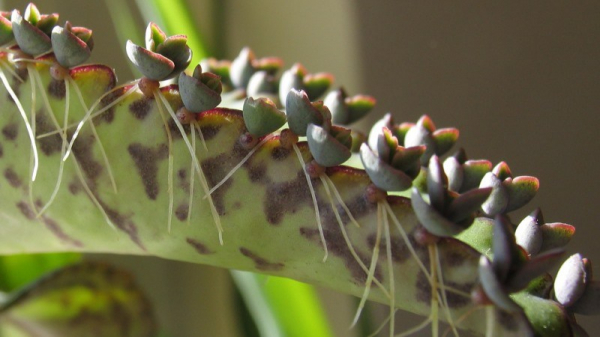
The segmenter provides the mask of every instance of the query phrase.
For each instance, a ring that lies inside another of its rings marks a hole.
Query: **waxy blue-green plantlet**
[[[427,328],[433,336],[459,336],[464,329],[485,336],[588,336],[575,316],[597,314],[600,308],[599,283],[593,279],[591,262],[577,253],[566,260],[555,279],[547,271],[562,259],[575,227],[562,223],[545,223],[538,209],[516,225],[507,213],[525,206],[540,188],[536,177],[514,176],[503,161],[494,167],[488,160],[468,160],[463,149],[442,160],[458,140],[457,128],[437,128],[428,115],[413,123],[396,123],[389,114],[374,125],[368,137],[346,127],[375,108],[376,99],[365,95],[348,96],[342,88],[329,91],[334,79],[327,73],[309,74],[299,62],[280,74],[283,64],[279,58],[258,58],[246,47],[233,62],[208,59],[188,70],[192,55],[185,35],[168,36],[154,23],[148,24],[144,43],[127,41],[127,55],[143,77],[119,86],[111,66],[85,64],[94,47],[91,30],[58,21],[58,14],[43,15],[31,4],[22,15],[17,10],[0,14],[0,107],[0,254],[67,252],[100,252],[147,255],[282,276],[335,289],[361,298],[355,317],[355,323],[368,299],[391,307],[387,334],[406,336]],[[81,265],[56,272],[26,289],[0,299],[0,332],[10,336],[42,331],[50,335],[81,336],[77,323],[94,324],[98,336],[155,336],[156,330],[148,303],[127,278],[103,265]],[[426,317],[413,327],[398,326],[392,317],[398,308]],[[450,325],[445,332],[438,322],[446,321]],[[62,298],[65,310],[56,310]]]

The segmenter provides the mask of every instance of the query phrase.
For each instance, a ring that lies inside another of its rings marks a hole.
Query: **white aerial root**
[[[170,233],[171,229],[173,208],[174,200],[173,191],[173,162],[172,137],[168,123],[164,112],[160,102],[157,101],[156,104],[158,108],[160,115],[164,125],[168,140],[168,185],[167,192],[169,197],[168,216],[168,232]],[[159,97],[157,93],[155,93],[155,97]]]
[[[321,240],[324,248],[324,255],[323,262],[327,261],[328,255],[328,250],[325,238],[321,221],[319,209],[318,204],[316,198],[316,194],[309,175],[306,169],[306,164],[299,149],[296,144],[293,144],[293,148],[296,154],[301,165],[303,171],[305,175],[310,192],[312,198],[315,211],[317,224],[320,235]]]
[[[190,225],[191,216],[193,208],[192,205],[193,205],[194,185],[194,163],[192,162],[191,161],[190,174],[189,195],[189,199],[187,217],[187,225]],[[196,152],[196,141],[195,128],[193,124],[190,124],[192,144],[193,153],[195,154]]]
[[[129,90],[106,106],[99,110],[95,113],[93,113],[94,109],[100,104],[105,97],[117,90],[121,89],[124,86],[120,86],[112,89],[104,94],[94,102],[91,107],[87,110],[85,115],[81,121],[77,123],[71,124],[66,128],[69,129],[76,126],[76,129],[72,137],[67,150],[62,160],[67,160],[70,154],[75,141],[84,125],[87,121],[96,117],[108,110],[119,103],[139,88],[136,81]],[[57,133],[64,132],[61,130],[57,130],[52,132],[46,133],[38,136],[38,138],[43,138]]]
[[[434,247],[435,258],[438,278],[438,283],[442,301],[442,307],[444,310],[446,315],[447,321],[455,337],[459,336],[457,329],[450,311],[448,301],[446,288],[444,284],[443,272],[442,267],[439,256],[439,249],[436,243]]]
[[[377,212],[377,225],[376,240],[374,246],[369,269],[367,273],[367,278],[365,284],[365,288],[354,317],[352,322],[351,327],[355,326],[358,321],[370,292],[371,284],[374,280],[378,281],[374,276],[377,263],[379,256],[380,244],[382,225],[382,213],[381,208],[378,203]],[[392,296],[388,292],[388,297]]]
[[[395,279],[393,269],[393,259],[391,247],[391,241],[390,228],[388,218],[385,214],[385,211],[383,215],[384,229],[384,233],[386,241],[386,250],[388,266],[390,297],[390,313],[391,317],[389,326],[390,336],[393,336],[395,328],[395,319],[394,315],[395,311]]]
[[[337,193],[332,181],[325,175],[320,176],[323,183],[326,193],[328,197],[337,220],[340,225],[340,229],[346,243],[346,244],[355,260],[360,266],[363,271],[368,275],[370,274],[370,269],[366,267],[366,266],[362,260],[358,255],[356,251],[351,243],[340,215],[331,196],[330,187],[328,187],[328,182],[333,190],[333,191]],[[389,294],[387,290],[380,282],[380,281],[373,277],[372,281],[373,281],[384,294],[388,298]],[[353,322],[352,326],[354,326],[356,322]],[[377,252],[379,249],[377,247]]]
[[[46,203],[42,208],[37,214],[37,217],[39,217],[48,209],[55,199],[57,195],[60,188],[64,171],[64,162],[62,158],[66,150],[67,144],[67,139],[66,130],[61,136],[62,140],[61,149],[61,155],[59,164],[59,168],[57,180],[53,191],[50,197]],[[69,82],[65,80],[65,110],[63,120],[63,126],[66,126],[68,122],[69,109],[70,97]],[[36,76],[35,80],[37,80],[39,86],[42,87],[41,79]],[[39,88],[42,90],[44,88]]]
[[[438,312],[439,308],[439,304],[437,288],[437,272],[438,272],[436,264],[435,259],[434,245],[428,245],[428,249],[430,258],[430,266],[432,275],[431,294],[431,319],[432,337],[438,337],[439,333],[439,317]]]
[[[383,205],[384,205],[387,212],[397,228],[401,235],[411,254],[416,261],[419,267],[423,272],[431,285],[433,281],[431,276],[429,272],[422,262],[419,258],[415,250],[410,241],[406,232],[396,217],[387,201],[383,201]]]
[[[231,169],[228,173],[220,182],[213,186],[203,198],[206,198],[225,183],[248,159],[261,147],[268,141],[273,138],[273,135],[268,135],[264,139],[251,149],[243,159],[235,166]]]
[[[430,324],[432,319],[433,318],[429,317],[426,319],[418,325],[410,329],[399,334],[395,335],[395,337],[404,337],[409,336],[420,331]]]
[[[350,220],[355,226],[360,228],[361,226],[360,225],[354,217],[342,198],[335,186],[331,180],[328,176],[325,176],[327,180],[331,186],[335,196],[338,201],[348,216]]]
[[[197,130],[201,140],[201,142],[206,152],[208,150],[205,139],[203,135],[202,131],[198,122],[194,120],[192,123],[193,127]]]
[[[0,69],[0,78],[2,81],[9,94],[17,106],[18,109],[25,124],[30,141],[32,153],[33,153],[33,167],[31,175],[31,182],[35,181],[37,174],[39,163],[38,153],[35,141],[35,136],[29,121],[22,105],[14,91],[12,89],[2,69]],[[32,109],[36,106],[32,103]],[[35,102],[35,101],[32,97],[32,102]]]
[[[155,97],[159,97],[162,103],[168,111],[171,117],[174,121],[180,132],[192,158],[192,162],[196,171],[200,178],[202,188],[204,189],[204,193],[208,195],[208,184],[200,165],[194,150],[191,145],[186,133],[170,105],[160,91],[157,89],[154,93]],[[164,117],[164,112],[159,103],[157,102],[161,116],[163,116],[163,121],[169,135],[169,153],[171,182],[170,193],[170,204],[169,227],[170,230],[173,197],[172,184],[172,139],[167,121]],[[220,245],[223,245],[223,241],[222,234],[223,230],[218,213],[215,206],[212,197],[209,197],[208,201],[210,206],[212,215],[218,232]]]
[[[112,168],[105,150],[100,138],[97,133],[93,120],[90,124],[92,132],[98,143],[103,160],[105,164],[110,181],[113,188],[114,193],[117,193],[117,187]],[[75,89],[75,91],[83,108],[88,112],[88,108],[86,104],[78,84],[74,81],[72,77],[67,76],[65,80],[65,85],[71,83]],[[65,123],[65,134],[67,125]]]
[[[102,206],[89,187],[86,181],[80,166],[76,157],[74,157],[74,165],[79,179],[86,193],[90,198],[94,204],[99,210],[107,223],[112,229],[116,230],[115,226],[106,212]],[[44,105],[51,120],[58,132],[56,133],[60,135],[64,145],[66,142],[66,129],[63,131],[59,131],[62,130],[49,102],[47,95],[43,94],[42,96]],[[41,77],[37,71],[33,71],[33,74],[30,75],[31,80],[37,82],[43,93],[43,84],[41,80]]]

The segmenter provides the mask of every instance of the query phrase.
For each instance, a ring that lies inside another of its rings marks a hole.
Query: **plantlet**
[[[323,102],[318,100],[332,84],[332,76],[325,74],[310,75],[299,63],[277,77],[282,62],[273,58],[257,60],[250,49],[244,49],[232,63],[206,60],[186,74],[192,53],[183,34],[169,37],[155,24],[148,24],[144,47],[127,42],[127,55],[144,77],[116,88],[114,71],[103,65],[82,65],[92,48],[90,30],[57,24],[58,16],[43,17],[31,4],[22,18],[15,10],[10,21],[1,15],[0,38],[5,44],[0,55],[5,94],[0,95],[0,124],[4,137],[0,143],[0,168],[6,183],[0,188],[1,254],[72,251],[148,255],[277,275],[326,286],[360,297],[355,323],[367,299],[390,305],[389,334],[407,335],[430,326],[432,336],[442,335],[439,320],[450,323],[447,333],[458,337],[463,329],[488,336],[587,336],[576,321],[575,314],[596,314],[599,308],[597,283],[591,276],[591,262],[577,254],[566,260],[555,281],[547,272],[562,256],[575,228],[565,224],[545,224],[538,210],[515,227],[507,213],[528,204],[540,187],[535,177],[514,177],[504,161],[493,168],[489,161],[468,161],[463,150],[443,162],[440,158],[456,143],[459,133],[455,128],[438,129],[427,115],[412,123],[396,124],[388,114],[373,127],[368,138],[336,124],[351,124],[372,109],[376,100],[367,96],[348,97],[342,89],[329,93]],[[27,311],[14,311],[25,297],[17,295],[0,306],[0,324],[14,325],[14,318],[55,331],[63,331]],[[399,307],[427,317],[415,327],[397,327],[392,316]],[[148,336],[155,331],[152,327],[126,330],[124,336]],[[342,166],[351,161],[364,169]],[[196,133],[204,150],[198,152]],[[73,167],[62,164],[72,156]],[[177,78],[177,84],[160,84]],[[78,95],[69,95],[72,86]]]

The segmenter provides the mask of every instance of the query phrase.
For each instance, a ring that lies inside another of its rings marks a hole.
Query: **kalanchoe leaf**
[[[435,154],[439,156],[443,154],[450,149],[458,137],[458,130],[454,129],[441,129],[436,131],[436,128],[432,120],[427,115],[423,115],[415,125],[410,126],[404,137],[404,146],[409,147],[419,145],[425,145],[427,148],[421,159],[421,163],[425,166],[428,165],[430,157]],[[407,125],[400,128],[401,132],[409,126]]]
[[[521,290],[527,287],[530,282],[536,278],[541,276],[546,273],[559,262],[565,252],[561,247],[544,253],[537,256],[528,261],[520,268],[516,272],[512,273],[506,283],[507,291],[514,292]]]
[[[463,183],[464,177],[464,170],[461,163],[458,159],[453,156],[450,156],[444,161],[443,166],[445,172],[446,172],[448,179],[448,188],[453,191],[460,192]]]
[[[516,242],[528,252],[531,256],[538,254],[541,250],[543,239],[542,229],[543,221],[543,217],[540,209],[538,208],[519,223],[515,232]]]
[[[201,59],[200,64],[202,69],[207,72],[213,73],[219,76],[224,87],[224,92],[232,89],[233,85],[231,81],[229,73],[231,64],[231,62],[227,60],[218,60],[214,58]]]
[[[392,117],[392,114],[388,112],[379,120],[371,127],[371,132],[369,132],[368,144],[372,149],[376,149],[379,141],[379,135],[381,134],[383,127],[385,127],[392,130],[394,126],[394,121]]]
[[[157,53],[162,55],[173,61],[175,67],[170,75],[166,79],[174,77],[186,69],[190,64],[192,57],[192,52],[187,43],[187,36],[183,35],[175,35],[169,37],[161,44],[156,49]]]
[[[159,26],[152,22],[147,25],[145,35],[145,45],[147,49],[151,51],[156,52],[156,48],[165,41],[167,37],[165,33],[161,30]]]
[[[275,57],[266,57],[254,60],[253,67],[258,71],[265,71],[270,75],[274,75],[281,69],[283,65],[283,61],[279,58]]]
[[[128,56],[131,61],[145,77],[152,80],[161,81],[166,80],[178,75],[185,70],[191,61],[192,55],[191,50],[187,44],[187,37],[184,35],[175,35],[168,38],[155,23],[149,23],[146,32],[146,49],[134,44],[128,39],[126,49]]]
[[[438,157],[434,155],[430,160],[427,172],[427,182],[428,192],[430,203],[432,207],[438,210],[444,210],[446,202],[447,196],[447,191],[448,181]]]
[[[361,147],[363,143],[366,143],[367,137],[365,134],[357,130],[351,130],[352,143],[351,150],[352,153],[356,153],[360,151],[360,147]]]
[[[565,261],[560,268],[556,276],[554,284],[554,291],[557,301],[566,307],[570,307],[581,298],[585,291],[588,283],[587,274],[581,254],[574,254]]]
[[[248,97],[244,102],[243,111],[244,121],[249,132],[258,137],[262,137],[275,131],[285,124],[286,120],[285,114],[277,109],[276,105],[270,100],[265,98],[253,99],[252,97]]]
[[[94,44],[92,33],[92,30],[84,27],[72,27],[71,29],[73,34],[86,43],[88,48],[91,50],[89,51],[93,50]]]
[[[378,134],[377,144],[375,149],[379,158],[388,163],[390,163],[395,151],[398,146],[398,142],[396,138],[392,135],[390,130],[386,127],[383,127]]]
[[[584,292],[577,302],[574,303],[569,309],[578,314],[587,315],[596,315],[600,314],[600,281],[591,281],[586,287]]]
[[[14,10],[12,13],[11,20],[14,37],[20,49],[25,53],[34,56],[40,55],[49,51],[52,47],[50,37],[45,33],[34,25],[33,25],[21,16],[18,11]]]
[[[333,75],[326,73],[319,73],[315,74],[308,74],[304,77],[303,82],[303,87],[311,101],[315,100],[324,94],[330,87],[334,80]]]
[[[332,120],[334,124],[343,125],[348,125],[358,120],[367,114],[374,106],[376,102],[375,99],[369,96],[361,95],[357,95],[349,98],[343,88],[338,89],[330,92],[324,100],[324,104],[329,108],[332,114]]]
[[[433,132],[433,136],[435,144],[435,152],[438,156],[442,155],[448,151],[456,142],[459,136],[459,132],[458,129],[452,128],[443,128],[445,129],[440,129]]]
[[[493,232],[493,253],[494,257],[493,262],[493,266],[498,279],[501,282],[507,281],[511,267],[514,269],[515,261],[519,259],[515,250],[516,244],[514,236],[511,229],[511,225],[508,219],[504,216],[499,215],[495,217]]]
[[[543,240],[542,242],[541,251],[545,251],[551,249],[566,246],[570,241],[575,232],[575,227],[567,224],[561,223],[548,223],[541,227]]]
[[[482,255],[480,258],[479,267],[479,274],[481,283],[486,294],[492,302],[502,309],[509,312],[514,313],[522,311],[521,307],[512,300],[506,292],[498,278],[494,268],[486,256]]]
[[[44,32],[47,36],[51,35],[52,30],[56,25],[58,21],[59,17],[59,15],[55,13],[51,14],[41,16],[40,20],[36,23],[37,28]]]
[[[0,17],[0,46],[4,45],[10,42],[14,39],[14,37],[12,29],[12,24],[9,16],[8,18],[4,16],[5,11]]]
[[[29,22],[33,25],[36,26],[38,22],[41,18],[41,14],[39,10],[35,4],[31,3],[29,3],[26,8],[24,13],[23,18]]]
[[[491,171],[493,165],[487,160],[468,160],[466,153],[463,148],[461,148],[444,161],[444,168],[449,180],[449,189],[461,193],[478,187],[482,179],[487,172]]]
[[[325,121],[327,119],[320,110],[311,103],[307,95],[304,91],[299,91],[292,89],[287,96],[286,101],[286,112],[288,124],[291,130],[296,134],[300,136],[306,136],[306,130],[309,124],[322,125]]]
[[[126,48],[128,56],[131,61],[144,76],[150,79],[159,81],[168,78],[175,68],[175,64],[169,59],[157,53],[148,50],[134,44],[129,40],[127,42]]]
[[[425,202],[416,187],[413,187],[411,197],[412,206],[419,221],[427,231],[439,237],[451,237],[456,235],[463,231],[466,227],[460,225],[452,222],[437,210]]]
[[[509,194],[509,201],[506,210],[508,212],[520,208],[526,204],[533,199],[537,192],[539,188],[539,181],[537,178],[528,176],[520,176],[513,179],[511,183],[507,185],[507,189]]]
[[[306,69],[300,63],[296,63],[288,70],[284,71],[279,82],[279,99],[284,107],[286,103],[286,98],[289,92],[293,89],[299,90],[303,89],[304,85],[303,79],[306,74]]]
[[[244,47],[239,54],[233,61],[230,68],[230,74],[231,80],[233,84],[236,88],[246,88],[251,77],[256,71],[253,65],[253,61],[255,60],[255,56],[252,50],[248,47]]]
[[[322,166],[329,167],[339,165],[343,163],[350,158],[351,154],[350,149],[351,142],[341,142],[327,130],[319,126],[309,123],[307,131],[307,141],[312,155],[316,162]],[[350,130],[342,128],[334,125],[331,130],[332,133],[345,134],[350,134]]]
[[[425,146],[420,146],[410,147],[406,148],[399,145],[395,150],[396,151],[393,155],[391,162],[392,166],[403,171],[412,178],[415,179],[419,173],[421,168],[420,159],[425,150]]]
[[[492,187],[493,189],[489,198],[482,205],[482,209],[487,215],[494,216],[503,213],[508,205],[508,201],[509,195],[507,190],[500,179],[492,172],[488,172],[482,179],[480,184],[480,188]]]
[[[328,107],[332,115],[332,123],[339,125],[346,125],[350,124],[349,119],[349,111],[348,107],[346,103],[347,94],[343,88],[339,88],[339,89],[329,92],[326,96],[324,100],[324,105]]]
[[[266,71],[256,71],[251,77],[248,83],[246,90],[246,95],[250,97],[254,96],[258,96],[266,94],[275,94],[277,91],[277,83],[275,78]]]
[[[510,169],[510,168],[506,162],[502,161],[494,167],[492,172],[496,175],[499,179],[504,180],[512,177],[512,173]]]
[[[387,191],[402,191],[412,187],[412,178],[400,170],[394,168],[379,158],[366,143],[363,143],[360,148],[361,160],[365,169],[371,180],[378,188]]]
[[[459,195],[451,201],[447,208],[448,218],[454,222],[460,222],[472,215],[480,208],[482,203],[488,198],[492,188],[482,188],[480,189],[474,189]]]
[[[376,103],[376,99],[370,96],[364,95],[357,95],[350,97],[346,98],[345,102],[348,108],[349,114],[349,123],[352,123],[360,119],[370,112],[374,107]]]
[[[91,49],[86,41],[83,40],[73,33],[70,23],[67,21],[64,27],[57,26],[53,29],[51,38],[52,46],[56,59],[60,65],[66,68],[72,68],[81,64],[89,58],[91,54]],[[89,41],[91,41],[91,30],[89,35],[87,35]]]
[[[178,79],[180,95],[182,100],[186,108],[192,112],[201,112],[215,108],[221,101],[221,95],[222,88],[219,77],[211,73],[202,73],[200,65],[198,65],[195,69],[193,76],[189,76],[183,72]]]
[[[464,172],[464,176],[462,186],[459,192],[463,192],[478,187],[482,179],[486,173],[491,171],[492,167],[492,163],[487,160],[468,160],[462,164]]]

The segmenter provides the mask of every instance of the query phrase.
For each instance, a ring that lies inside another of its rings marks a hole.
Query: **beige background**
[[[363,91],[378,98],[379,103],[373,119],[390,110],[398,121],[415,121],[422,114],[429,114],[439,127],[455,126],[461,129],[460,143],[471,158],[486,158],[495,162],[506,160],[515,175],[536,175],[541,181],[541,189],[535,200],[514,218],[519,218],[540,205],[548,222],[561,221],[576,225],[579,230],[569,248],[571,252],[578,251],[596,261],[600,261],[598,192],[600,188],[598,177],[600,138],[598,133],[600,102],[600,3],[595,1],[456,1],[452,2],[375,0],[361,1],[328,0],[278,1],[274,0],[232,1],[194,1],[194,14],[218,56],[232,58],[242,46],[250,45],[258,56],[280,55],[288,65],[300,60],[311,71],[329,71],[352,93]],[[224,288],[213,286],[229,282],[226,272],[217,269],[157,260],[118,257],[114,260],[148,273],[139,279],[158,301],[162,324],[176,336],[235,336],[235,325],[219,318],[230,296]],[[126,65],[113,63],[124,56],[114,51],[110,18],[102,1],[72,1],[46,0],[37,2],[42,11],[57,11],[77,25],[86,25],[96,31],[94,61],[114,64],[122,82],[133,78]],[[331,310],[331,314],[353,312],[353,301],[329,292],[330,302],[343,301]],[[346,320],[336,317],[339,336],[348,336]],[[593,318],[581,320],[589,331],[598,331],[600,325]],[[4,8],[24,8],[26,1],[4,1]],[[224,4],[221,12],[214,10],[216,3]],[[138,20],[140,31],[146,24]]]

